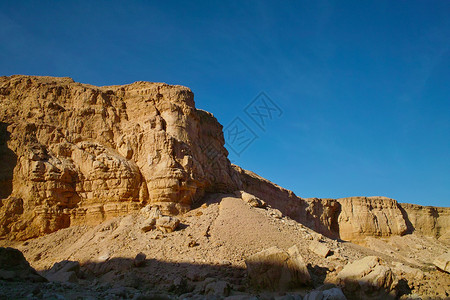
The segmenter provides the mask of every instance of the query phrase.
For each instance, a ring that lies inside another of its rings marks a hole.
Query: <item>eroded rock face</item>
[[[0,235],[18,239],[24,239],[37,236],[76,224],[96,224],[108,218],[138,210],[146,203],[158,204],[165,213],[175,214],[188,210],[192,202],[202,197],[205,191],[232,191],[237,189],[240,181],[233,174],[225,149],[222,128],[212,114],[196,109],[194,105],[193,94],[188,88],[158,83],[138,82],[123,86],[98,87],[77,83],[69,78],[22,76],[0,77],[0,162],[1,212]]]
[[[374,236],[385,237],[393,235],[403,235],[407,230],[406,222],[398,206],[397,200],[384,197],[352,197],[348,198],[342,198],[337,200],[341,206],[341,212],[338,219],[339,227],[339,234],[342,239],[347,240],[356,240],[365,238],[367,236]]]
[[[418,232],[425,235],[429,235],[439,237],[446,237],[447,240],[450,241],[450,209],[447,207],[436,207],[415,205],[415,204],[402,203],[400,206],[407,218],[407,222],[409,222],[411,227]]]
[[[431,236],[450,241],[450,208],[436,207],[427,207],[410,204],[399,204],[396,200],[385,197],[352,197],[337,199],[303,198],[297,196],[292,192],[272,183],[252,172],[243,169],[237,166],[233,166],[241,178],[243,190],[254,195],[272,207],[276,208],[283,214],[329,237],[357,242],[363,240],[366,236],[384,237],[409,233],[416,231],[421,234]]]

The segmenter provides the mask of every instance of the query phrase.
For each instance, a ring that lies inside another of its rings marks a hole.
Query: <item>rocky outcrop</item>
[[[193,202],[201,198],[205,191],[232,191],[237,189],[239,182],[234,176],[224,146],[222,127],[210,113],[195,109],[193,94],[188,88],[160,83],[138,82],[123,86],[98,87],[77,83],[69,78],[22,76],[0,77],[0,169],[1,205],[0,236],[23,239],[37,236],[76,224],[96,224],[108,218],[138,210],[146,203],[158,204],[164,212],[174,214],[188,210]]]
[[[32,268],[23,255],[19,250],[12,248],[6,248],[0,247],[0,280],[13,281],[43,282],[48,281],[43,277],[41,276]]]
[[[339,228],[339,235],[341,239],[354,241],[359,239],[363,239],[367,236],[374,236],[385,237],[393,235],[403,235],[407,230],[406,222],[403,216],[396,200],[384,197],[352,197],[348,198],[336,199],[340,205],[341,209],[338,220]]]
[[[400,209],[402,210],[406,220],[410,227],[410,231],[415,231],[421,234],[430,236],[434,236],[438,238],[447,236],[448,241],[450,241],[450,207],[437,207],[414,205],[416,204],[400,203]]]

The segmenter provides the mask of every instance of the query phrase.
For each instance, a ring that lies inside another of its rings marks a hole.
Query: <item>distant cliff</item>
[[[386,237],[394,235],[402,235],[415,232],[420,234],[437,238],[450,242],[450,207],[433,207],[399,203],[395,200],[385,197],[352,197],[336,199],[304,198],[297,197],[294,193],[270,182],[250,171],[234,166],[240,176],[244,190],[260,198],[273,207],[277,208],[285,215],[329,237],[355,242],[362,241],[366,236],[379,237]]]

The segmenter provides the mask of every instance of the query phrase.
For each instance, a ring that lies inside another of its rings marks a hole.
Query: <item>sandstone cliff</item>
[[[424,235],[437,237],[443,240],[450,241],[450,209],[447,207],[436,207],[415,205],[415,204],[402,203],[400,206],[404,217],[409,227],[409,232],[416,231]]]
[[[425,235],[446,238],[450,235],[450,208],[437,208],[406,204],[398,204],[395,200],[383,197],[355,197],[336,199],[301,198],[255,174],[230,164],[224,144],[222,127],[210,113],[195,108],[193,94],[188,88],[160,83],[138,82],[129,85],[99,87],[77,83],[68,78],[25,76],[0,77],[0,236],[12,239],[28,239],[74,225],[95,224],[115,216],[129,214],[147,204],[158,205],[165,214],[175,214],[187,212],[193,203],[201,200],[205,192],[229,192],[243,190],[263,200],[281,213],[329,237],[357,241],[367,236],[386,237],[416,231]]]
[[[378,237],[388,237],[394,235],[402,235],[415,232],[428,236],[432,236],[446,241],[450,239],[450,207],[427,207],[410,204],[399,204],[396,200],[385,197],[352,197],[336,199],[304,198],[298,197],[292,192],[276,185],[252,172],[243,169],[234,165],[241,178],[243,188],[248,192],[262,199],[269,205],[278,209],[285,215],[329,237],[358,242],[369,236]]]
[[[173,214],[188,210],[192,202],[201,198],[205,191],[232,191],[238,188],[239,180],[232,177],[231,167],[227,158],[221,126],[210,113],[195,109],[193,94],[188,88],[158,83],[138,82],[123,86],[98,87],[77,83],[69,78],[60,78],[25,76],[0,77],[0,165],[1,209],[0,235],[22,239],[40,235],[74,224],[97,223],[109,217],[127,213],[137,209],[147,202],[159,204],[163,210]]]

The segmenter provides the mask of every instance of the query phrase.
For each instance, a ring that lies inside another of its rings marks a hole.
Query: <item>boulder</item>
[[[73,261],[69,261],[65,260],[67,261],[62,261],[54,264],[51,269],[46,272],[45,276],[49,281],[60,282],[65,282],[78,283],[78,275],[80,270],[80,266],[79,262]]]
[[[180,223],[179,219],[175,217],[169,216],[165,216],[158,218],[156,221],[156,228],[160,230],[165,233],[169,233],[175,231],[175,230],[178,226]]]
[[[32,268],[23,255],[22,252],[16,249],[8,247],[9,248],[0,247],[0,280],[13,281],[45,282],[48,280],[38,274],[35,269]]]
[[[139,267],[141,267],[145,265],[146,259],[146,255],[143,253],[141,252],[137,254],[134,260],[134,266]]]
[[[392,271],[387,265],[386,267],[380,257],[373,256],[368,256],[348,264],[339,272],[337,276],[339,284],[343,287],[343,291],[352,295],[363,293],[364,298],[378,298],[386,297],[393,290],[394,276]]]
[[[254,207],[261,208],[265,208],[267,205],[264,201],[257,197],[251,194],[244,191],[236,191],[235,194],[251,206]]]
[[[307,285],[312,281],[303,258],[300,254],[297,246],[292,246],[287,252],[276,247],[272,247],[250,256],[245,261],[250,282],[256,289],[281,290],[285,290]]]
[[[450,252],[447,252],[437,257],[433,262],[434,265],[440,270],[445,272],[450,273]]]
[[[319,241],[314,240],[310,243],[309,250],[310,250],[319,256],[326,258],[329,254],[330,256],[331,251],[327,244],[323,243]]]

